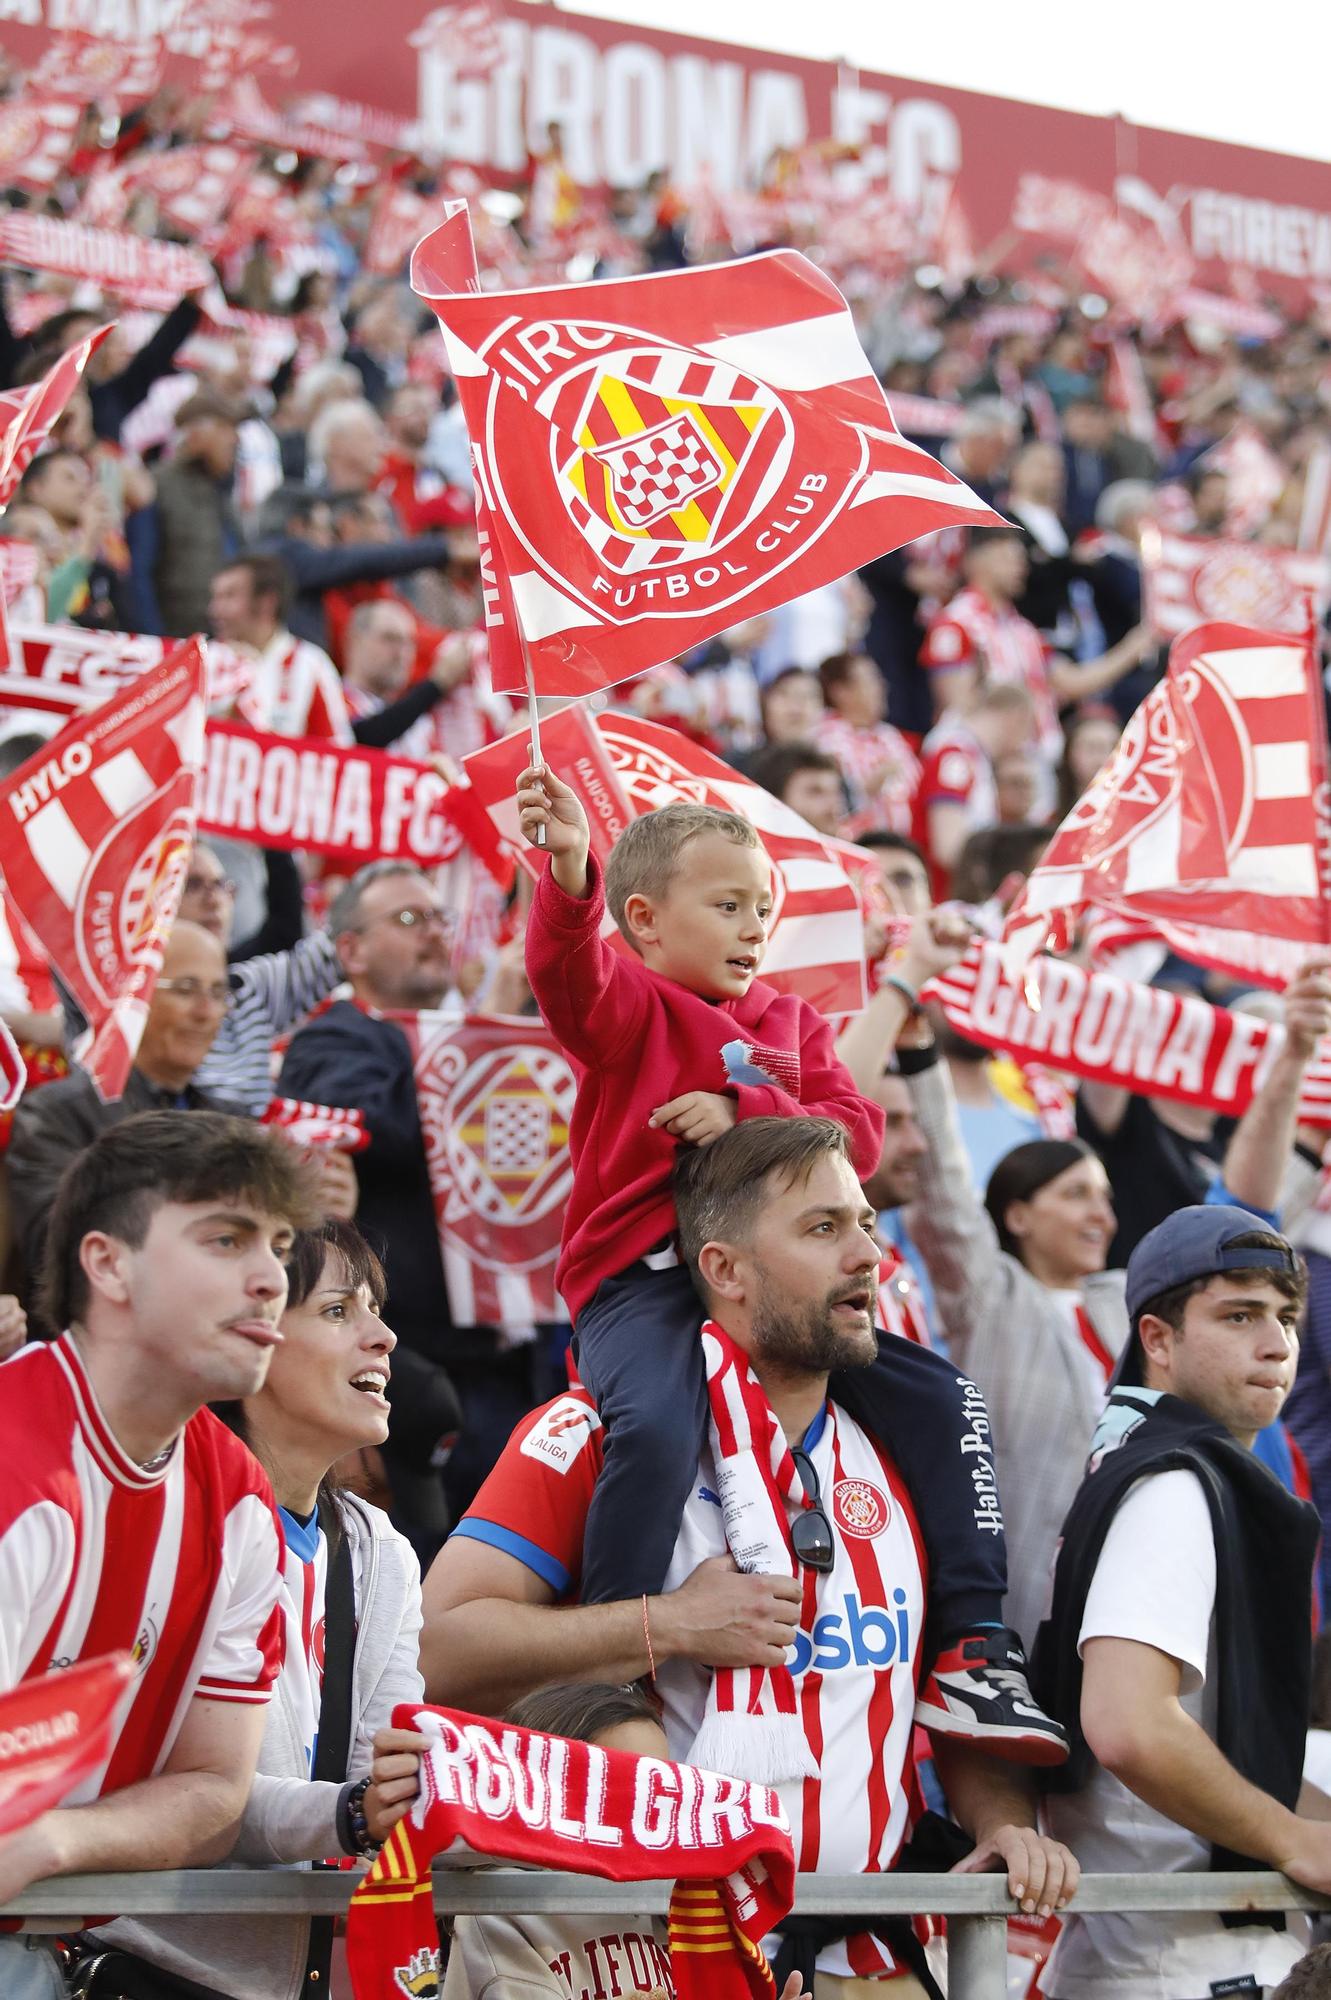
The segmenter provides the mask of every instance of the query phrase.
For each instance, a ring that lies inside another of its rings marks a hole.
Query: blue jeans
[[[65,2000],[66,1990],[62,1972],[47,1942],[43,1938],[7,1935],[0,1937],[0,1992],[6,2000]]]

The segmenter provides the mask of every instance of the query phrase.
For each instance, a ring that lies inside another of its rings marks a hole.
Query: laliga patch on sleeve
[[[594,1409],[580,1398],[568,1396],[558,1399],[550,1405],[522,1442],[520,1454],[539,1460],[561,1475],[566,1474],[585,1448],[594,1432],[601,1428],[600,1418]]]
[[[962,796],[967,795],[973,787],[974,772],[969,759],[963,751],[949,748],[940,758],[937,770],[937,781],[941,790]]]
[[[967,639],[961,628],[954,623],[944,622],[935,625],[928,633],[925,646],[926,663],[933,666],[951,665],[959,662],[968,649]]]

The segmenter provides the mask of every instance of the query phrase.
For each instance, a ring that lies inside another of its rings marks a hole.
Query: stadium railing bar
[[[35,1885],[0,1910],[0,1915],[74,1919],[92,1911],[148,1916],[193,1914],[282,1915],[344,1913],[360,1871],[276,1869],[222,1869],[62,1878]],[[949,2000],[1004,2000],[1007,1991],[1005,1921],[1012,1907],[1001,1876],[891,1875],[798,1876],[796,1909],[805,1914],[865,1917],[933,1914],[948,1917]],[[582,1875],[440,1865],[433,1874],[435,1908],[448,1914],[665,1914],[671,1883],[613,1883]],[[1331,1900],[1300,1889],[1276,1872],[1083,1875],[1076,1902],[1082,1912],[1331,1911]]]

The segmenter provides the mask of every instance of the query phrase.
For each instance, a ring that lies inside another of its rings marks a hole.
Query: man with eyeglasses
[[[600,1422],[590,1397],[575,1389],[527,1418],[426,1578],[421,1660],[429,1699],[492,1715],[549,1678],[621,1681],[651,1675],[674,1756],[687,1761],[712,1704],[721,1704],[735,1669],[790,1669],[798,1724],[819,1776],[781,1783],[801,1870],[845,1875],[893,1868],[914,1815],[912,1732],[930,1590],[915,1511],[892,1459],[838,1401],[838,1372],[865,1368],[878,1352],[873,1307],[879,1259],[874,1212],[856,1179],[841,1126],[811,1117],[744,1120],[706,1147],[681,1152],[674,1188],[680,1245],[712,1332],[746,1357],[795,1468],[783,1491],[790,1560],[773,1573],[739,1573],[728,1543],[720,1494],[734,1470],[721,1415],[710,1425],[662,1594],[585,1608],[577,1603],[583,1532],[601,1455]],[[953,1815],[974,1842],[967,1868],[1005,1867],[1011,1891],[1026,1910],[1058,1908],[1072,1894],[1078,1874],[1069,1850],[1036,1834],[1032,1792],[1022,1771],[954,1738],[937,1737],[933,1751]],[[873,1935],[831,1920],[794,1925],[777,1974],[800,1969],[818,2000],[858,2000],[891,1976],[893,2000],[937,1992],[910,1936],[892,1925]]]
[[[382,1254],[390,1285],[383,1315],[399,1337],[392,1390],[393,1423],[384,1458],[393,1489],[396,1520],[429,1559],[448,1527],[438,1467],[432,1464],[442,1437],[457,1430],[460,1412],[448,1372],[456,1362],[484,1368],[492,1357],[496,1336],[484,1328],[458,1335],[450,1317],[408,1040],[389,1014],[439,1009],[451,987],[448,920],[425,873],[407,864],[384,860],[361,868],[334,898],[327,927],[350,986],[350,997],[334,999],[293,1035],[278,1081],[278,1092],[300,1099],[361,1109],[370,1145],[353,1159],[359,1188],[357,1223]]]
[[[12,1216],[30,1285],[40,1267],[47,1223],[58,1181],[69,1162],[101,1133],[137,1112],[161,1109],[238,1111],[242,1108],[199,1088],[194,1080],[230,1004],[231,992],[222,942],[200,925],[178,920],[169,937],[138,1050],[121,1098],[103,1102],[85,1071],[78,1070],[23,1097],[15,1112],[9,1157]]]

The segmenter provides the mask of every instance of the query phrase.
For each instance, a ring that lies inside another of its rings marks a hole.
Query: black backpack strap
[[[346,1779],[352,1738],[356,1617],[351,1547],[338,1507],[330,1498],[321,1494],[317,1515],[328,1546],[324,1611],[324,1672],[312,1780],[342,1784]],[[301,1991],[322,2000],[329,1992],[329,1975],[335,1919],[316,1915],[310,1921],[310,1940]]]

